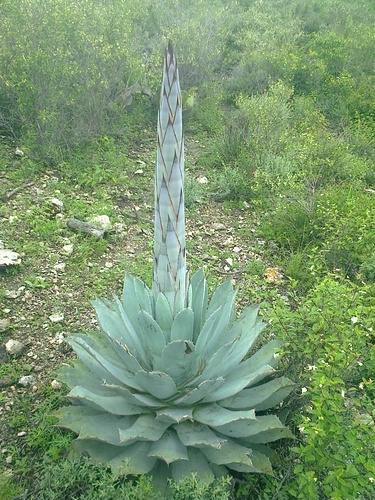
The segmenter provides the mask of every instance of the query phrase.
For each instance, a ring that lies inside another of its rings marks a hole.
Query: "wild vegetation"
[[[177,54],[182,88],[186,153],[187,248],[192,272],[204,267],[210,291],[227,278],[235,279],[241,309],[254,302],[260,303],[263,320],[268,323],[262,343],[276,335],[285,341],[278,372],[298,385],[279,410],[294,438],[274,443],[273,475],[238,473],[231,481],[217,480],[208,484],[193,476],[171,483],[173,498],[342,499],[372,499],[375,495],[375,358],[374,337],[375,301],[375,232],[374,103],[375,5],[365,0],[252,0],[146,1],[22,0],[0,2],[0,199],[0,241],[21,256],[21,265],[0,269],[0,440],[1,452],[0,499],[159,498],[147,477],[113,477],[105,467],[91,465],[85,457],[71,462],[68,453],[74,434],[57,428],[52,413],[63,406],[67,388],[53,384],[57,369],[74,357],[63,338],[91,330],[96,321],[89,300],[121,292],[124,271],[152,284],[153,190],[158,97],[164,49],[171,39]],[[97,215],[107,215],[113,227],[105,240],[71,232],[65,223],[70,216],[87,222]],[[7,353],[4,346],[10,338],[21,341],[25,347],[17,356]],[[30,374],[29,385],[19,383]]]

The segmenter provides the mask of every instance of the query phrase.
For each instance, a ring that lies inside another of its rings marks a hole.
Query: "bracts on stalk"
[[[160,293],[167,298],[173,317],[186,306],[187,279],[186,266],[185,222],[184,203],[184,146],[182,132],[182,105],[178,69],[171,44],[169,44],[164,62],[164,68],[158,119],[158,139],[156,169],[155,196],[154,254],[153,293],[155,304]]]

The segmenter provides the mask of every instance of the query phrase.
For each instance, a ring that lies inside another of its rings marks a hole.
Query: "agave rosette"
[[[77,335],[67,340],[80,359],[60,370],[59,379],[72,388],[68,396],[75,404],[59,411],[59,425],[70,428],[78,434],[76,444],[79,450],[87,450],[94,461],[108,463],[115,471],[135,474],[150,473],[154,476],[165,474],[178,479],[192,470],[203,476],[225,474],[228,469],[253,472],[271,472],[270,451],[265,444],[289,436],[290,432],[275,415],[265,412],[285,399],[294,386],[287,378],[270,379],[278,360],[279,341],[272,340],[247,358],[265,324],[259,319],[257,307],[248,307],[236,320],[235,309],[235,291],[230,280],[219,286],[208,303],[208,290],[203,272],[199,271],[192,276],[188,292],[188,304],[173,318],[168,301],[161,299],[155,303],[152,292],[142,281],[129,275],[125,279],[123,299],[116,298],[113,302],[98,299],[94,303],[101,330],[90,335]]]
[[[185,229],[183,183],[184,178],[181,100],[177,65],[170,45],[165,58],[158,126],[158,147],[155,189],[155,222],[154,273],[152,290],[139,279],[126,274],[122,298],[94,300],[100,330],[90,334],[71,336],[68,341],[79,358],[70,365],[60,369],[59,377],[71,390],[68,397],[74,404],[58,410],[59,424],[78,433],[75,443],[78,451],[86,451],[95,462],[109,464],[116,473],[135,474],[149,473],[159,482],[170,476],[177,480],[191,471],[202,477],[223,475],[230,471],[271,473],[270,457],[273,453],[267,443],[290,436],[290,432],[269,409],[277,405],[290,393],[294,385],[287,377],[272,378],[278,359],[279,341],[273,340],[254,352],[254,346],[265,325],[258,317],[258,306],[250,306],[237,319],[235,307],[236,293],[230,280],[219,286],[209,300],[206,280],[202,269],[188,279],[185,258]]]

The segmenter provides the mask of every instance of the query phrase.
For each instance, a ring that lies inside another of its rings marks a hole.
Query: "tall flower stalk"
[[[159,294],[164,294],[169,304],[173,317],[186,306],[186,290],[187,286],[184,197],[184,145],[182,131],[182,104],[178,69],[172,46],[169,44],[164,61],[164,68],[157,127],[158,135],[155,189],[154,258],[153,295],[156,304]]]

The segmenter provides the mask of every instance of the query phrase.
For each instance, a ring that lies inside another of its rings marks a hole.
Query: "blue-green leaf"
[[[174,462],[170,465],[172,476],[175,481],[179,481],[189,475],[194,473],[202,481],[211,482],[214,478],[215,475],[209,462],[199,449],[192,448],[188,448],[187,452],[189,460],[179,461]],[[221,473],[221,475],[225,475],[226,471],[224,468]],[[220,473],[216,474],[220,475]]]
[[[157,398],[163,400],[168,399],[177,394],[177,389],[175,384],[172,378],[168,375],[164,373],[160,372],[151,372],[139,371],[135,376],[136,382],[140,384],[146,392]]]
[[[216,434],[206,425],[196,422],[183,421],[174,427],[182,443],[187,446],[191,447],[209,446],[220,449],[222,445],[226,440],[225,438],[221,437]]]
[[[175,341],[168,344],[164,348],[161,355],[161,370],[169,375],[175,381],[176,385],[179,385],[186,381],[191,373],[191,367],[194,357],[194,353],[195,347],[193,343],[188,341],[178,340],[180,341]]]
[[[155,441],[161,438],[161,437],[169,426],[169,423],[166,423],[160,420],[156,420],[154,415],[150,414],[148,415],[142,415],[133,423],[125,428],[120,423],[117,427],[120,441],[121,444],[128,444],[132,441]]]
[[[168,464],[178,460],[187,460],[189,459],[186,446],[183,445],[175,431],[170,429],[165,432],[161,438],[157,441],[152,443],[150,450],[148,454],[149,457],[155,457],[159,458],[163,460]]]
[[[250,389],[245,389],[232,397],[227,398],[220,401],[220,405],[233,409],[237,409],[254,408],[255,410],[262,411],[274,407],[286,398],[295,387],[295,383],[284,377],[275,379]]]
[[[156,410],[156,418],[165,422],[169,424],[179,423],[188,420],[192,420],[192,409],[184,407],[180,408],[181,407],[170,407],[166,408],[163,408],[159,410]]]
[[[158,324],[163,332],[166,342],[169,342],[170,337],[170,333],[173,319],[171,308],[169,302],[163,293],[159,293],[155,305],[155,318]]]
[[[192,309],[188,308],[183,308],[176,316],[172,324],[171,331],[171,341],[182,340],[193,341],[194,323],[194,313]]]
[[[281,438],[292,437],[292,435],[289,430],[285,427],[275,415],[266,415],[264,416],[260,416],[254,419],[243,419],[241,418],[223,425],[218,425],[216,428],[220,433],[232,438],[244,438],[246,443],[267,443]]]
[[[108,391],[106,396],[101,395],[96,392],[90,391],[83,387],[77,386],[72,389],[68,395],[69,398],[76,399],[81,403],[97,409],[105,411],[115,415],[135,415],[143,413],[144,410],[129,399],[125,399],[122,395],[116,395]]]
[[[199,269],[191,278],[191,291],[192,295],[191,302],[191,307],[194,312],[194,334],[193,341],[195,342],[197,337],[199,334],[206,317],[206,312],[208,300],[208,289],[206,281],[203,270]]]
[[[194,420],[198,421],[202,423],[210,426],[216,428],[223,425],[238,421],[239,419],[256,420],[255,414],[255,410],[233,411],[229,410],[218,405],[214,403],[202,405],[194,409],[193,414]]]
[[[193,389],[187,391],[184,396],[175,400],[175,404],[180,405],[186,406],[193,405],[202,400],[209,394],[214,390],[219,387],[224,383],[225,378],[219,378],[215,380],[207,380],[203,382],[197,387]]]
[[[220,449],[209,447],[202,447],[201,450],[208,460],[214,464],[218,464],[218,465],[230,463],[238,463],[253,466],[250,456],[252,450],[244,446],[238,444],[232,440],[228,440],[223,443]]]
[[[224,306],[227,301],[229,296],[233,293],[233,283],[230,279],[220,285],[214,292],[211,299],[207,310],[206,317],[209,318],[214,311],[220,307]]]

